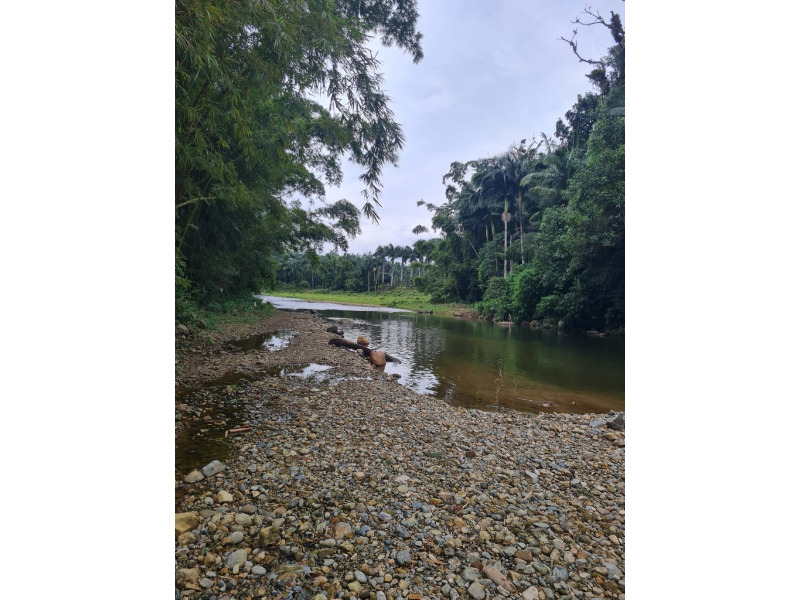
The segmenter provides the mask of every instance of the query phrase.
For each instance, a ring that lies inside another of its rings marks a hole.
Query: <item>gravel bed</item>
[[[250,428],[224,438],[226,451],[176,472],[176,597],[220,600],[254,598],[412,600],[428,598],[523,598],[527,600],[562,598],[624,598],[625,574],[624,416],[489,412],[453,407],[433,397],[416,394],[373,367],[357,353],[328,345],[327,323],[312,314],[280,312],[247,332],[249,336],[277,331],[293,335],[281,350],[238,350],[223,338],[210,348],[193,347],[189,339],[177,398],[176,453],[187,433],[216,425],[219,429]]]

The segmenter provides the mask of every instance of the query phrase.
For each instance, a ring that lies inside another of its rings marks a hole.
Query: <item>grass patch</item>
[[[433,314],[445,316],[452,316],[453,312],[460,312],[471,310],[464,305],[455,303],[437,304],[431,303],[430,294],[407,288],[394,288],[376,292],[368,292],[352,293],[335,291],[331,292],[322,290],[316,291],[266,291],[265,294],[290,298],[297,298],[313,301],[407,309],[413,311],[433,312]]]
[[[276,310],[270,303],[264,303],[250,297],[232,299],[224,303],[201,308],[197,311],[198,327],[218,331],[223,324],[251,324],[275,314]]]

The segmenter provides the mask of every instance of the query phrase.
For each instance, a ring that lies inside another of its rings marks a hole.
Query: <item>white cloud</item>
[[[375,45],[385,78],[385,88],[392,101],[391,107],[406,136],[406,144],[399,157],[398,168],[384,167],[379,227],[362,220],[363,233],[349,244],[351,253],[372,252],[377,246],[389,243],[409,245],[417,238],[410,232],[417,223],[430,227],[431,213],[415,204],[420,199],[439,205],[445,200],[442,178],[454,160],[462,162],[503,152],[513,143],[542,133],[553,134],[555,124],[581,95],[591,90],[588,65],[580,63],[560,37],[570,38],[575,25],[571,23],[587,5],[583,2],[503,0],[490,3],[480,0],[466,0],[458,2],[428,2],[419,4],[424,59],[417,66],[400,50]],[[614,41],[604,27],[579,27],[578,37],[581,53],[598,59]],[[363,205],[358,178],[360,172],[354,165],[344,164],[345,175],[342,187],[326,191],[329,201],[345,197],[359,207]],[[625,4],[620,0],[603,0],[590,5],[608,18],[612,9],[624,18]]]

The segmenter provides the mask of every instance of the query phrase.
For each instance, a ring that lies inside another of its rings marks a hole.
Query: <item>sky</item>
[[[584,58],[600,59],[613,43],[609,31],[601,26],[583,27],[572,24],[587,6],[587,2],[571,0],[457,0],[441,1],[420,0],[418,29],[422,34],[423,60],[415,66],[410,56],[394,47],[387,48],[374,41],[385,80],[384,86],[397,122],[402,126],[406,141],[396,166],[386,165],[383,171],[378,226],[365,217],[361,219],[362,234],[349,241],[349,252],[357,254],[372,252],[381,244],[410,245],[417,239],[435,237],[434,231],[416,237],[411,230],[421,224],[431,229],[431,213],[417,201],[439,205],[445,201],[443,179],[453,161],[465,162],[502,153],[517,141],[555,132],[555,123],[571,108],[579,95],[593,90],[586,76],[591,66],[580,62],[560,36],[569,39],[577,26],[578,50]],[[364,203],[358,178],[360,167],[344,160],[342,186],[326,188],[326,201],[333,202],[345,198],[360,208]],[[590,5],[608,20],[613,9],[624,19],[625,3],[620,0],[604,0]]]

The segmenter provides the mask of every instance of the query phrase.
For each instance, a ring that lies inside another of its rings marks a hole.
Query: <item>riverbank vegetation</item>
[[[312,290],[366,294],[377,299],[389,289],[425,295],[428,300],[392,298],[398,307],[468,304],[484,317],[518,322],[540,320],[561,321],[567,329],[624,331],[625,33],[618,15],[604,16],[587,9],[575,23],[605,27],[614,43],[604,58],[581,56],[575,36],[565,41],[580,62],[588,64],[591,87],[555,124],[555,133],[526,137],[495,156],[453,163],[443,177],[445,202],[423,203],[431,213],[432,239],[419,239],[410,246],[387,244],[361,255],[347,254],[347,240],[360,233],[359,213],[377,220],[381,167],[395,162],[404,137],[389,108],[375,60],[365,42],[375,34],[407,51],[415,62],[422,58],[415,1],[377,1],[365,12],[356,1],[310,2],[306,11],[292,5],[227,3],[212,10],[198,0],[179,0],[176,11],[176,317],[190,321],[199,306],[211,306],[251,292]],[[323,197],[325,184],[341,181],[340,160],[346,155],[364,168],[364,204],[360,210],[347,200],[305,211],[292,197]],[[327,96],[329,110],[311,98]],[[417,236],[429,231],[421,224],[412,231]],[[323,244],[333,244],[334,251],[322,255]]]
[[[363,215],[376,220],[382,167],[395,163],[405,140],[384,92],[378,63],[367,42],[377,35],[385,45],[397,45],[416,62],[422,59],[421,34],[416,31],[417,15],[416,0],[377,0],[366,5],[353,0],[312,0],[302,3],[233,1],[215,4],[204,0],[177,0],[175,18],[175,94],[176,122],[175,233],[176,297],[178,317],[190,306],[209,306],[246,292],[258,291],[274,282],[278,257],[285,251],[310,251],[326,242],[346,251],[348,239],[360,233],[359,210],[347,199],[306,211],[294,197],[323,198],[325,185],[341,182],[341,160],[345,157],[362,167]]]
[[[464,303],[433,303],[429,294],[418,290],[407,288],[388,288],[375,292],[358,292],[312,290],[295,288],[288,290],[284,289],[270,291],[270,295],[297,298],[319,302],[328,302],[354,305],[390,307],[440,315],[448,315],[469,313],[472,309]]]

